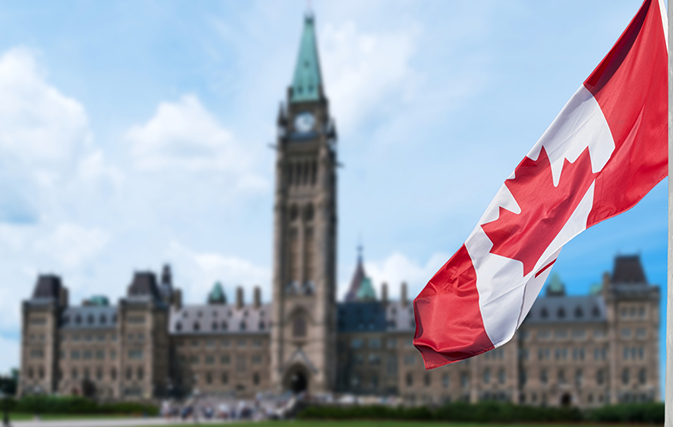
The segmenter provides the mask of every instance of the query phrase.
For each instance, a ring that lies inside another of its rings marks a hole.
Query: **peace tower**
[[[306,14],[292,85],[288,88],[286,102],[281,106],[277,120],[278,124],[274,216],[273,306],[271,336],[271,383],[277,390],[292,389],[296,391],[308,389],[312,392],[330,391],[334,388],[336,368],[335,348],[336,344],[336,289],[337,175],[336,132],[334,122],[329,113],[329,104],[325,95],[318,56],[314,16]]]

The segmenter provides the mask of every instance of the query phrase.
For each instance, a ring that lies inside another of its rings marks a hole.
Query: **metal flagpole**
[[[668,160],[668,249],[667,288],[666,352],[665,377],[665,427],[673,427],[673,199],[672,195],[673,185],[671,185],[672,168],[670,160],[673,156],[673,60],[670,54],[670,47],[669,50],[668,83]],[[668,38],[670,43],[670,36],[673,32],[673,0],[668,0]]]

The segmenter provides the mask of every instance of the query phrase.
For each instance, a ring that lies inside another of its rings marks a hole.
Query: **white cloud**
[[[340,25],[326,24],[320,35],[322,59],[322,69],[325,75],[325,87],[334,109],[333,115],[338,118],[339,129],[343,132],[348,133],[371,117],[376,110],[386,110],[387,101],[404,102],[412,96],[415,86],[420,76],[409,64],[416,50],[417,30],[413,28],[402,31],[390,32],[369,33],[359,30],[351,20]]]
[[[180,260],[179,285],[185,293],[184,303],[202,303],[216,281],[221,281],[230,302],[235,296],[235,287],[242,286],[246,289],[245,299],[251,302],[253,286],[260,286],[262,290],[262,296],[264,300],[271,300],[271,274],[269,268],[256,265],[249,261],[235,256],[227,256],[212,252],[197,252],[174,241],[170,244],[168,254],[169,258]]]
[[[61,224],[52,232],[42,239],[38,240],[35,245],[35,250],[58,260],[65,267],[71,268],[79,266],[86,260],[93,258],[106,246],[110,239],[109,234],[104,231],[97,228],[88,229],[75,224],[65,224]]]
[[[377,261],[369,261],[365,262],[365,269],[366,273],[372,280],[378,296],[380,296],[381,286],[384,282],[388,284],[388,292],[390,298],[399,298],[401,282],[406,282],[408,286],[408,298],[413,299],[422,289],[437,271],[451,256],[445,253],[434,253],[424,264],[408,258],[405,254],[394,252],[383,260]],[[342,286],[342,293],[345,294],[347,287]],[[348,279],[350,285],[350,276]]]
[[[133,126],[126,135],[132,144],[131,152],[134,158],[136,167],[143,170],[178,169],[196,172],[207,170],[216,170],[220,172],[245,172],[250,168],[252,160],[250,155],[233,136],[230,131],[222,127],[211,113],[206,110],[195,95],[186,95],[176,102],[164,102],[160,103],[154,116],[145,124]]]
[[[69,161],[77,147],[91,138],[87,116],[83,107],[78,101],[64,95],[47,83],[45,72],[39,69],[33,52],[24,48],[14,48],[0,56],[0,97],[3,101],[0,105],[0,150],[5,166],[18,161],[22,166],[28,163],[39,166],[39,174],[44,180],[46,172]]]

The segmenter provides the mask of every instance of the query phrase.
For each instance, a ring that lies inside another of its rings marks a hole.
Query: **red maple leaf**
[[[543,146],[537,160],[525,157],[516,169],[514,178],[506,180],[505,184],[512,194],[521,210],[519,215],[499,206],[499,218],[481,226],[493,244],[490,252],[494,254],[523,262],[524,276],[532,270],[541,256],[561,230],[584,196],[597,174],[592,173],[589,151],[585,149],[574,163],[564,160],[561,177],[558,186],[553,186],[552,171],[546,150]]]

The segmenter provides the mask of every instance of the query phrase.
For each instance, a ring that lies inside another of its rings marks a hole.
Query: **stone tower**
[[[278,390],[308,391],[312,393],[332,390],[335,382],[336,368],[336,286],[337,176],[336,131],[324,93],[318,56],[314,16],[308,13],[305,17],[298,58],[292,83],[288,89],[286,103],[280,107],[278,122],[274,224],[273,317],[271,343],[271,384]]]

